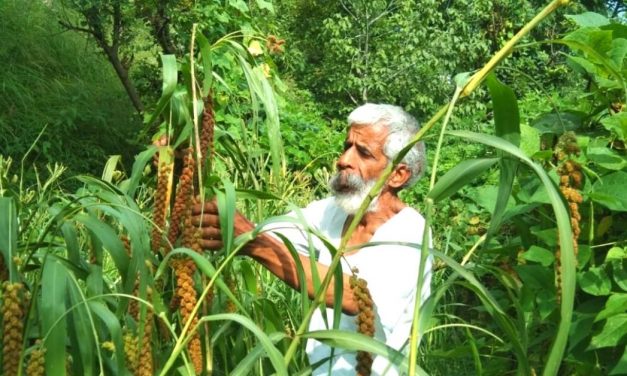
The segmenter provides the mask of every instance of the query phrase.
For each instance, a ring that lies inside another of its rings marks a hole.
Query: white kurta
[[[366,280],[375,306],[375,338],[393,348],[400,350],[410,333],[420,259],[420,248],[425,222],[423,217],[414,209],[406,207],[378,228],[370,242],[395,242],[412,243],[414,246],[391,244],[364,247],[357,252],[347,255],[342,261],[343,272],[348,273],[353,266],[359,269],[358,276]],[[288,216],[305,218],[308,226],[318,232],[335,247],[339,247],[342,231],[347,215],[331,198],[313,202],[299,213],[291,212]],[[272,232],[279,232],[293,243],[297,251],[308,254],[310,241],[320,263],[329,265],[331,261],[331,254],[323,242],[288,223],[275,223],[270,226]],[[335,348],[332,360],[313,370],[313,375],[355,375],[355,352]],[[305,346],[311,365],[330,357],[332,348],[315,340],[309,340]],[[320,310],[316,311],[309,325],[309,331],[333,328],[333,309],[326,309],[327,319],[326,323]],[[386,358],[378,356],[373,360],[372,375],[399,375],[398,370],[389,364]],[[425,282],[421,297],[423,303],[430,293],[431,266],[433,258],[429,257],[425,269]],[[356,333],[355,316],[341,314],[339,329]]]

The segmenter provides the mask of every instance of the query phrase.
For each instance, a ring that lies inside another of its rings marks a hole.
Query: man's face
[[[344,146],[344,150],[337,162],[337,174],[330,180],[331,188],[335,195],[337,203],[349,214],[354,214],[369,191],[388,163],[388,159],[382,151],[389,131],[383,126],[366,126],[354,124],[350,128]],[[376,202],[372,203],[376,206]]]

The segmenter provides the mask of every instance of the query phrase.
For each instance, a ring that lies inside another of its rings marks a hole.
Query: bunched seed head
[[[126,365],[127,369],[134,375],[137,375],[139,357],[138,348],[138,337],[127,331],[123,336],[124,350]]]
[[[181,317],[181,327],[185,326],[191,319],[191,329],[197,325],[198,320],[196,315],[192,315],[192,312],[197,303],[197,295],[194,286],[193,276],[196,270],[196,265],[192,259],[176,259],[172,261],[172,266],[175,272],[176,282],[176,294],[179,305]],[[202,370],[202,352],[199,334],[196,330],[188,345],[188,351],[196,372],[199,374]]]
[[[168,240],[173,246],[180,232],[181,222],[185,220],[194,194],[193,189],[193,181],[195,169],[195,161],[193,157],[193,149],[188,147],[183,162],[183,168],[178,185],[173,209],[170,220],[170,228],[168,234]]]
[[[568,203],[572,233],[572,241],[575,259],[578,254],[578,239],[581,231],[580,226],[581,216],[579,210],[579,204],[583,203],[583,198],[579,190],[582,185],[583,176],[581,165],[573,159],[580,154],[580,149],[577,143],[576,135],[572,132],[566,132],[560,137],[556,146],[555,153],[557,160],[561,162],[557,169],[560,185],[560,191]],[[555,277],[557,292],[557,299],[559,304],[561,297],[562,267],[560,255],[562,251],[559,246],[556,251],[555,272]]]
[[[45,373],[45,360],[44,356],[45,354],[45,350],[42,346],[40,340],[37,340],[35,349],[31,352],[26,369],[26,376],[43,376]]]
[[[14,283],[4,282],[2,286],[3,298],[2,310],[3,338],[2,356],[3,362],[2,367],[4,375],[18,375],[19,362],[23,337],[25,307],[24,306],[25,296],[23,284],[18,282]]]
[[[367,284],[365,280],[356,276],[357,270],[355,267],[349,281],[350,287],[353,291],[353,295],[357,301],[359,309],[356,319],[356,325],[359,332],[368,336],[373,337],[375,333],[375,329],[373,303]],[[358,376],[370,376],[371,370],[373,359],[372,355],[368,352],[358,351],[356,356],[357,364],[355,369]]]

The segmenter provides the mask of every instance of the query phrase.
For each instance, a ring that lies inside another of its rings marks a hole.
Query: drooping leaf
[[[462,187],[467,184],[495,164],[499,160],[496,158],[488,158],[486,159],[476,159],[463,161],[449,171],[439,179],[427,196],[437,202],[442,200],[450,196],[456,192]]]
[[[146,115],[144,122],[147,124],[152,124],[164,110],[169,102],[172,95],[177,86],[178,78],[178,68],[175,55],[167,55],[161,55],[162,67],[162,94],[156,106],[155,110],[151,113]]]
[[[45,336],[44,346],[46,347],[45,362],[46,374],[64,376],[66,373],[66,347],[59,344],[65,344],[67,336],[67,324],[65,314],[66,310],[67,278],[67,272],[63,266],[54,257],[48,257],[44,267],[41,282],[41,304],[39,312],[42,332]]]
[[[498,148],[514,156],[533,169],[546,189],[557,221],[561,249],[562,283],[560,313],[560,320],[556,336],[548,356],[543,373],[545,375],[556,375],[562,362],[570,328],[574,302],[576,281],[576,264],[572,240],[572,231],[570,225],[570,218],[556,185],[546,173],[543,168],[531,160],[519,149],[510,143],[494,136],[464,131],[451,131],[449,134]]]
[[[288,372],[284,362],[283,357],[270,338],[268,334],[264,333],[253,321],[246,317],[238,314],[230,313],[219,314],[204,316],[198,321],[220,321],[224,320],[237,322],[250,331],[257,339],[264,349],[277,375],[282,376],[287,376]]]
[[[303,335],[307,338],[312,338],[327,344],[331,346],[354,351],[364,351],[385,357],[403,370],[407,367],[406,362],[402,362],[405,357],[399,352],[372,338],[359,333],[337,330],[322,330],[320,331],[312,331]],[[418,374],[426,375],[425,371],[418,367]]]

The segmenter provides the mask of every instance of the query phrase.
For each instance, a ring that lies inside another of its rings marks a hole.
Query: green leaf
[[[621,260],[612,260],[610,262],[612,266],[613,278],[616,283],[623,291],[627,291],[627,270],[625,267],[625,263]]]
[[[175,55],[161,55],[162,67],[162,94],[153,112],[149,114],[147,112],[145,119],[144,118],[146,124],[151,125],[158,117],[167,105],[177,85],[178,73],[178,67]]]
[[[470,182],[480,175],[493,165],[500,159],[496,158],[489,158],[487,159],[481,159],[465,160],[450,170],[436,182],[432,190],[428,193],[427,197],[433,199],[436,203],[450,196],[456,192],[462,187]]]
[[[65,344],[67,335],[65,311],[66,313],[67,272],[61,263],[49,256],[44,266],[41,282],[41,305],[39,310],[42,333],[44,333],[44,345],[46,349],[45,360],[46,375],[60,375],[62,376],[66,374],[66,349]]]
[[[557,222],[561,249],[562,281],[560,313],[560,320],[556,335],[545,365],[544,375],[556,375],[561,364],[568,338],[573,311],[576,281],[576,263],[572,240],[572,231],[570,225],[570,218],[557,187],[541,166],[531,160],[518,148],[506,141],[494,136],[464,131],[450,131],[449,134],[495,147],[506,152],[519,159],[531,168],[541,180],[547,191]]]
[[[132,171],[130,178],[121,184],[121,188],[128,196],[133,197],[135,196],[135,192],[143,175],[144,170],[146,166],[152,159],[158,149],[156,146],[151,146],[147,149],[137,155],[133,164]]]
[[[372,338],[359,333],[337,330],[322,330],[305,333],[302,337],[315,339],[330,346],[355,351],[365,351],[374,354],[386,357],[389,361],[403,369],[407,367],[407,364],[403,362],[404,358],[403,354],[392,348]],[[425,371],[419,368],[418,374],[426,375]]]
[[[17,239],[18,235],[17,214],[13,198],[7,197],[0,197],[0,253],[4,260],[4,264],[9,268],[9,277],[10,281],[17,281],[18,276],[16,267],[13,261],[15,255],[17,255]]]
[[[605,262],[608,262],[614,260],[622,261],[626,259],[627,259],[627,248],[616,247],[612,247],[608,252],[606,256]]]
[[[486,83],[488,87],[493,105],[495,129],[495,134],[500,137],[517,146],[520,144],[520,122],[518,105],[516,96],[512,89],[502,83],[496,78],[494,74],[490,74],[486,79]]]
[[[123,244],[118,235],[113,229],[113,228],[103,221],[91,215],[82,213],[75,216],[76,221],[82,224],[87,228],[92,231],[93,235],[99,239],[112,258],[117,269],[124,280],[126,279],[129,261],[130,261]]]
[[[592,189],[590,196],[594,201],[614,211],[619,211],[623,212],[627,211],[627,190],[624,188],[627,187],[627,172],[621,171],[616,171],[603,177],[594,183]]]
[[[616,171],[625,169],[627,166],[627,159],[619,154],[613,150],[605,146],[598,146],[594,144],[589,144],[586,153],[588,160],[602,167],[607,169]]]
[[[95,374],[97,368],[94,363],[95,358],[94,349],[98,345],[93,337],[92,324],[87,307],[84,303],[84,299],[79,290],[75,279],[73,283],[68,283],[68,289],[70,305],[75,307],[68,317],[70,326],[74,330],[70,330],[70,339],[78,349],[80,359],[74,359],[74,363],[79,361],[83,374]]]
[[[282,376],[287,376],[288,372],[282,356],[278,349],[274,346],[273,342],[268,335],[261,330],[253,321],[248,318],[238,314],[230,313],[224,314],[216,314],[202,317],[199,321],[199,323],[206,321],[220,321],[225,320],[237,322],[250,331],[257,339],[264,349],[277,375]]]
[[[257,362],[259,358],[265,356],[265,349],[262,343],[258,343],[237,365],[237,367],[229,372],[229,376],[244,376],[253,374],[253,367]],[[268,335],[269,339],[274,343],[278,342],[286,337],[286,334],[284,333],[275,332]]]
[[[612,41],[612,47],[609,53],[610,57],[614,63],[619,68],[617,69],[622,69],[625,56],[627,53],[627,39],[623,38],[617,38],[614,34],[614,38]]]
[[[243,13],[248,13],[249,9],[245,1],[241,0],[229,0],[229,5]]]
[[[600,333],[592,337],[589,348],[587,349],[596,349],[608,347],[615,347],[627,333],[627,313],[623,314],[619,314],[608,318]]]
[[[565,17],[573,21],[580,27],[598,27],[610,24],[610,21],[604,16],[600,14],[592,12],[586,12],[576,15],[565,15]]]
[[[527,251],[523,253],[523,258],[527,260],[537,262],[544,266],[549,266],[553,263],[555,259],[554,254],[550,251],[544,248],[533,245]]]
[[[124,345],[122,336],[122,332],[119,320],[114,313],[109,310],[106,305],[98,301],[92,301],[94,300],[88,302],[91,311],[95,313],[105,325],[109,332],[110,339],[114,344],[117,362],[118,372],[121,373],[124,368],[125,357],[124,352]]]
[[[222,179],[225,192],[217,192],[216,196],[218,208],[220,225],[224,247],[227,252],[231,252],[233,244],[234,234],[234,225],[236,213],[236,199],[234,185],[227,179]]]
[[[601,267],[594,267],[585,272],[581,273],[579,277],[579,283],[582,289],[586,292],[592,295],[598,296],[609,295],[611,291],[611,281],[605,270]]]
[[[604,30],[594,27],[583,27],[573,31],[564,37],[563,41],[568,42],[576,42],[572,46],[581,49],[593,63],[601,63],[601,59],[605,57],[611,47],[612,39],[612,32],[608,30]],[[591,51],[597,52],[598,54],[592,54]]]
[[[602,320],[620,313],[623,313],[627,311],[627,294],[616,293],[609,296],[604,308],[595,318],[595,322]]]
[[[621,141],[625,141],[627,138],[627,112],[621,112],[614,115],[606,117],[601,120],[601,124],[609,131],[613,132]]]
[[[202,96],[205,97],[207,96],[211,88],[213,75],[213,68],[212,59],[211,46],[209,42],[206,37],[202,33],[198,33],[197,38],[200,50],[201,60],[203,71]]]
[[[256,3],[259,8],[260,9],[264,9],[269,11],[272,13],[274,13],[274,9],[273,5],[270,1],[260,0],[256,0]]]
[[[609,374],[610,376],[615,375],[623,375],[627,374],[627,347],[626,345],[622,356],[619,360],[617,364],[613,367]]]
[[[487,78],[486,81],[492,100],[493,105],[495,128],[495,134],[504,139],[517,146],[520,144],[520,120],[517,99],[512,89],[498,81],[494,74],[490,74]],[[499,161],[500,168],[498,197],[496,198],[488,232],[489,237],[495,234],[500,226],[510,197],[519,162],[510,158],[501,158]]]
[[[561,134],[567,131],[573,131],[578,129],[582,126],[587,114],[582,112],[570,111],[565,111],[563,112],[553,112],[544,114],[535,119],[531,124],[532,127],[543,133]]]

